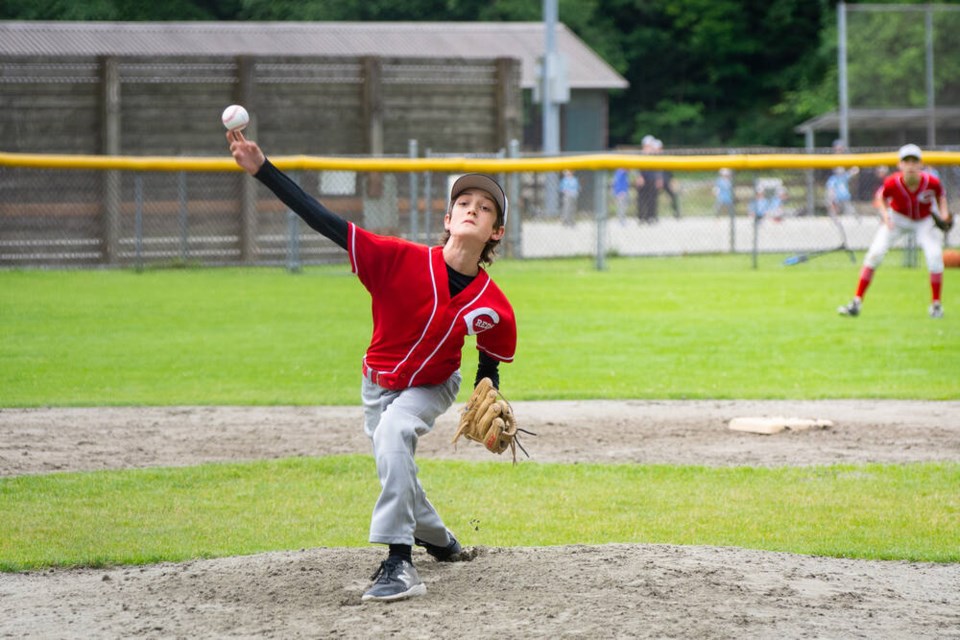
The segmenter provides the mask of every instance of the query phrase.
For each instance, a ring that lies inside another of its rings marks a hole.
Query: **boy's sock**
[[[941,300],[941,296],[943,273],[930,273],[930,282],[932,294],[932,302],[938,302]]]
[[[412,563],[412,545],[393,544],[389,544],[389,556],[407,561],[408,562]]]
[[[864,266],[861,271],[859,280],[855,296],[858,299],[862,299],[871,282],[875,270],[869,267]]]

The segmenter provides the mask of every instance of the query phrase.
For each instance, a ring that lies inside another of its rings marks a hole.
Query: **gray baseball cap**
[[[500,184],[490,176],[476,173],[472,173],[463,175],[456,180],[451,189],[450,197],[451,207],[454,200],[464,191],[471,188],[483,190],[491,195],[496,202],[500,210],[503,226],[506,226],[508,213],[508,200]]]
[[[914,144],[906,144],[900,148],[898,156],[900,160],[902,160],[908,157],[913,157],[918,160],[922,160],[922,153],[920,148]]]

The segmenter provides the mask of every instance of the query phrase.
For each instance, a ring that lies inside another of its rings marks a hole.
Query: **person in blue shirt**
[[[714,208],[714,212],[716,216],[726,215],[731,217],[735,215],[734,196],[734,190],[731,170],[723,167],[719,172],[713,188],[713,192],[715,199]]]
[[[834,218],[845,214],[856,215],[859,222],[859,216],[852,202],[852,197],[850,189],[850,178],[858,172],[856,167],[850,170],[837,166],[826,182],[826,203],[828,214]]]
[[[579,181],[571,170],[565,170],[559,185],[559,189],[562,197],[562,220],[564,225],[571,226],[574,224],[574,217],[576,213],[580,189]]]
[[[614,172],[611,186],[616,205],[617,218],[622,226],[626,224],[626,213],[629,202],[630,181],[629,177],[629,173],[626,169],[620,168]]]
[[[783,221],[783,212],[782,207],[785,197],[785,191],[782,187],[778,187],[758,185],[756,189],[756,196],[751,206],[751,212],[756,218],[758,222],[765,218],[770,218],[777,222]]]

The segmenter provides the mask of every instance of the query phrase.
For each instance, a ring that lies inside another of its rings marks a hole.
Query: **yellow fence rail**
[[[500,175],[511,202],[510,229],[501,248],[503,257],[522,259],[593,256],[601,269],[606,255],[647,256],[725,253],[756,254],[809,252],[839,246],[860,252],[869,245],[879,220],[872,204],[874,192],[897,163],[897,152],[835,154],[827,152],[805,153],[722,152],[709,155],[645,155],[621,152],[552,156],[497,157],[457,156],[425,157],[271,156],[271,161],[337,213],[367,229],[427,243],[438,242],[452,178],[472,171]],[[225,148],[217,157],[64,155],[0,152],[0,268],[177,265],[284,265],[294,271],[302,265],[342,262],[346,254],[302,221],[256,181],[244,175]],[[938,171],[952,198],[960,189],[960,152],[924,151],[924,161]],[[850,199],[836,211],[828,204],[826,182],[839,172],[847,176]],[[559,174],[571,171],[579,182],[575,194],[559,191]],[[858,167],[844,173],[837,167]],[[945,242],[957,243],[956,233]]]
[[[656,169],[678,171],[741,170],[804,169],[831,169],[835,167],[872,167],[898,164],[896,152],[855,154],[733,154],[694,156],[602,154],[590,154],[527,158],[480,158],[458,157],[430,158],[399,158],[296,156],[270,156],[271,162],[284,171],[323,171],[338,170],[372,172],[445,172],[454,173],[475,172],[498,173],[572,171],[635,170]],[[223,157],[123,156],[33,154],[0,152],[0,166],[41,169],[75,169],[98,170],[223,172],[241,170],[227,154]],[[931,165],[960,165],[960,152],[929,151],[924,153],[924,162]]]

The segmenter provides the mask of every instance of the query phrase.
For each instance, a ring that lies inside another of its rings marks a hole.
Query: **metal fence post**
[[[594,201],[596,225],[596,270],[603,271],[606,267],[606,234],[607,212],[608,202],[607,198],[608,172],[601,170],[595,172],[595,178]]]
[[[508,217],[510,216],[509,207],[509,199],[510,197],[507,193],[507,173],[501,173],[495,176],[495,177],[508,200]],[[508,157],[509,149],[501,147],[495,156],[498,159],[503,159]],[[504,249],[507,256],[510,255],[509,245]]]
[[[121,155],[121,131],[120,122],[121,102],[119,60],[112,56],[100,57],[102,94],[103,150],[104,155]],[[103,234],[104,258],[109,265],[120,265],[121,241],[121,224],[122,176],[119,171],[111,170],[103,173],[104,196],[103,201],[104,225]]]
[[[186,172],[182,171],[177,173],[178,179],[179,224],[180,238],[180,257],[182,262],[186,263],[189,257],[188,213],[187,186],[186,179]]]
[[[143,178],[141,173],[137,172],[134,177],[135,197],[135,267],[137,271],[143,271],[143,258],[142,254],[143,250]]]
[[[288,228],[287,257],[287,270],[292,273],[297,273],[301,272],[300,242],[299,225],[298,221],[299,216],[290,209],[287,210]],[[291,180],[298,185],[300,184],[300,172],[291,172],[289,175]]]
[[[806,214],[812,216],[816,215],[815,192],[816,194],[815,176],[813,168],[805,171],[806,185]],[[814,149],[814,139],[812,130],[808,129],[805,133],[806,149],[808,153],[812,154]]]
[[[736,208],[737,204],[736,193],[736,172],[731,177],[731,188],[733,192],[732,204],[728,207],[729,211],[729,254],[736,254]]]
[[[431,233],[433,233],[433,229],[431,225],[432,209],[432,172],[426,170],[423,174],[424,186],[424,197],[423,226],[427,244],[430,244],[429,238]],[[425,157],[431,157],[431,148],[425,149]]]
[[[418,179],[417,172],[411,171],[409,174],[409,200],[410,230],[411,240],[417,243],[419,236],[419,212],[417,187]],[[408,154],[411,159],[415,159],[418,154],[418,144],[416,139],[410,139],[408,142]]]
[[[520,186],[520,174],[515,172],[510,174],[507,183],[507,195],[510,206],[507,232],[511,239],[508,246],[512,247],[511,256],[515,258],[523,258],[522,227],[522,214],[519,200]],[[516,139],[511,139],[508,149],[508,158],[520,158],[520,142]]]

